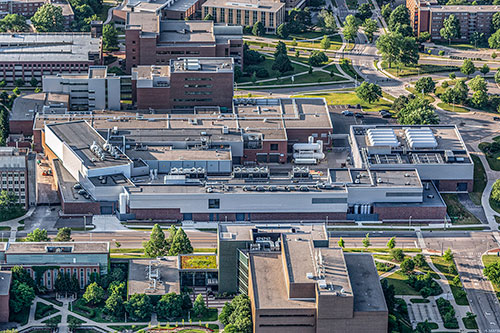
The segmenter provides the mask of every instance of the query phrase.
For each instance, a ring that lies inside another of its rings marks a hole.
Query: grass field
[[[500,262],[500,256],[494,255],[483,255],[482,258],[483,265],[486,267],[489,264],[497,262]],[[492,285],[494,289],[497,294],[497,297],[499,297],[500,291],[500,285],[494,284],[492,282]]]
[[[447,212],[451,219],[452,223],[456,225],[459,224],[480,224],[481,222],[461,204],[456,194],[444,193],[443,192],[442,196],[447,206]]]
[[[259,68],[263,68],[267,70],[270,76],[267,78],[257,78],[257,81],[265,79],[270,79],[279,77],[278,76],[278,75],[283,76],[290,75],[303,72],[307,70],[305,67],[294,63],[292,63],[293,70],[285,73],[280,74],[276,71],[272,69],[272,66],[274,62],[273,58],[267,55],[265,61],[262,62],[257,65]],[[251,83],[252,79],[250,76],[243,76],[238,80],[237,84],[245,83]]]
[[[442,102],[441,102],[437,104],[438,107],[444,110],[452,112],[465,113],[471,111],[467,108],[462,106],[450,104]]]
[[[362,82],[363,80],[364,79],[360,77],[354,69],[352,65],[352,63],[350,59],[345,58],[343,59],[345,60],[340,62],[340,66],[345,73],[353,78],[355,78],[359,81],[357,82]]]
[[[390,275],[386,278],[385,279],[387,280],[388,284],[394,286],[396,296],[397,295],[420,295],[416,290],[411,287],[406,283],[407,277],[400,271],[396,271],[396,272]]]
[[[473,330],[478,328],[477,322],[476,322],[475,318],[471,318],[463,317],[462,320],[467,330],[468,329],[473,329]]]
[[[479,157],[474,154],[470,154],[474,164],[474,179],[473,192],[469,193],[469,196],[473,202],[477,205],[481,205],[481,197],[487,182],[485,170],[483,165]]]
[[[492,170],[500,171],[500,152],[494,154],[491,157],[486,154],[485,155],[489,165]],[[498,136],[492,139],[495,141],[500,141],[500,137]],[[479,146],[480,149],[482,149],[482,146],[486,143],[480,143]],[[482,151],[486,153],[484,150]]]
[[[354,92],[350,93],[331,93],[317,94],[297,95],[292,97],[300,97],[304,98],[311,97],[316,97],[325,98],[328,104],[333,105],[344,105],[349,104],[353,105],[360,104],[365,112],[377,112],[384,109],[389,110],[392,104],[392,103],[388,101],[381,99],[373,104],[370,104],[358,98]]]
[[[413,87],[407,87],[406,90],[417,96],[422,96],[421,92],[417,92],[415,88]],[[426,94],[424,94],[424,98],[428,100],[431,103],[435,102],[435,98],[433,96]]]
[[[457,49],[462,50],[468,50],[468,51],[472,50],[476,50],[476,48],[474,46],[474,45],[463,43],[455,42],[451,42],[451,45],[449,42],[445,42],[434,40],[433,41],[434,43],[438,45],[441,45]]]
[[[393,64],[391,68],[389,68],[387,63],[384,61],[381,62],[381,67],[392,75],[401,77],[404,76],[420,75],[441,72],[456,71],[460,69],[456,66],[445,66],[425,64],[410,66],[398,66]]]
[[[451,273],[450,270],[452,270],[452,266],[455,266],[454,270],[456,273],[456,267],[454,261],[450,262],[446,261],[443,257],[439,256],[431,256],[431,260],[438,270],[446,277],[449,282],[449,284],[456,302],[459,305],[470,305],[467,299],[466,294],[461,286],[458,286],[453,283],[453,280],[456,275]]]
[[[48,305],[44,303],[40,302],[36,302],[35,316],[35,320],[38,320],[58,312],[59,311],[53,307],[55,306],[51,305]]]

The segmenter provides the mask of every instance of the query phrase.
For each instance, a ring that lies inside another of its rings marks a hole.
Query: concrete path
[[[37,207],[30,207],[29,209],[23,216],[13,219],[2,222],[0,222],[0,226],[7,226],[11,228],[10,232],[9,241],[14,242],[15,242],[18,228],[21,224],[19,222],[27,218],[31,217],[31,216],[34,212],[36,208]]]
[[[96,227],[89,232],[93,232],[91,233],[98,232],[103,232],[126,231],[132,231],[120,223],[119,219],[114,215],[93,215],[92,220],[92,224]]]

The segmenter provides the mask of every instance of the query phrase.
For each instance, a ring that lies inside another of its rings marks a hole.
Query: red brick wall
[[[272,154],[284,154],[280,158],[279,163],[286,163],[287,159],[287,141],[264,141],[262,149],[244,149],[244,154],[243,161],[257,161],[257,154],[263,154],[261,153]],[[271,150],[271,144],[278,144],[278,150]]]
[[[375,205],[373,208],[373,213],[378,214],[380,220],[409,220],[410,216],[412,217],[412,220],[423,220],[427,219],[432,220],[439,220],[443,221],[446,215],[446,207],[432,207],[414,206],[410,207],[400,206],[379,206]]]
[[[472,193],[473,189],[473,180],[440,180],[438,185],[438,190],[442,192],[456,192],[457,190],[457,184],[460,183],[467,183],[467,191]]]
[[[317,221],[326,220],[328,215],[328,220],[346,220],[346,213],[334,212],[329,213],[251,213],[251,221],[268,220],[272,221],[287,220],[296,220]]]
[[[4,323],[9,321],[9,295],[0,295],[0,323]]]
[[[138,50],[140,49],[140,44],[141,40],[139,36],[141,30],[126,30],[125,34],[126,54],[126,69],[127,73],[130,73],[132,67],[134,67],[140,64],[140,58]],[[154,52],[154,50],[150,50],[150,52]]]
[[[10,119],[9,124],[10,133],[17,134],[29,135],[33,135],[33,120],[11,120]]]
[[[100,204],[97,202],[69,202],[61,201],[62,209],[63,213],[69,215],[87,215],[85,214],[100,215]]]
[[[170,220],[182,220],[183,215],[180,213],[180,209],[130,209],[130,214],[135,214],[136,219],[141,220],[151,219]]]
[[[150,108],[157,109],[172,109],[172,100],[170,94],[172,88],[160,88],[142,88],[136,89],[136,101],[138,109],[146,109]]]
[[[288,144],[301,143],[308,143],[308,137],[313,134],[317,134],[317,136],[314,140],[315,142],[322,139],[324,146],[325,151],[327,147],[330,146],[330,143],[328,135],[332,133],[333,129],[313,129],[315,128],[307,129],[293,129],[287,128]],[[322,133],[326,134],[326,137],[321,137]]]

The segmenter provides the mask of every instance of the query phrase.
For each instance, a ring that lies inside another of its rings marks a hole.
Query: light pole
[[[409,218],[409,227],[411,227],[411,223],[412,217],[411,215]]]

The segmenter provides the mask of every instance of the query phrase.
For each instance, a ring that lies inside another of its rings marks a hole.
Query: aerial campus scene
[[[500,0],[0,0],[0,333],[181,332],[271,333],[388,332],[500,332],[500,59]]]

